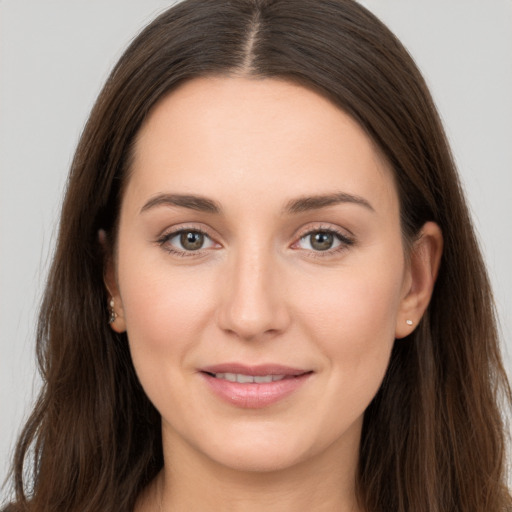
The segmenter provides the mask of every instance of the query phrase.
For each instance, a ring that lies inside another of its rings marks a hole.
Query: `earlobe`
[[[402,338],[410,334],[418,324],[427,308],[431,298],[438,273],[443,249],[443,238],[441,230],[435,222],[428,222],[422,227],[419,237],[414,243],[410,253],[408,273],[405,289],[398,313],[395,334],[395,338]]]
[[[116,277],[114,259],[110,245],[106,234],[104,230],[98,230],[98,239],[103,251],[103,279],[108,295],[108,301],[107,305],[109,316],[109,324],[113,331],[120,333],[125,332],[126,329],[124,317],[124,312],[118,286]]]
[[[126,331],[124,316],[124,312],[121,305],[116,304],[116,300],[114,297],[110,297],[108,306],[109,308],[109,324],[112,330],[116,332],[121,333]]]

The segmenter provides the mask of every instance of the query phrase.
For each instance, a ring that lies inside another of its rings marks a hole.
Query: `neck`
[[[251,471],[235,469],[219,464],[193,449],[190,445],[166,440],[164,434],[164,450],[165,466],[154,482],[150,485],[136,507],[136,512],[188,512],[192,510],[207,510],[211,512],[254,512],[264,510],[268,512],[335,512],[360,512],[356,501],[355,480],[358,456],[358,442],[346,447],[329,446],[324,452],[285,469],[269,471]]]

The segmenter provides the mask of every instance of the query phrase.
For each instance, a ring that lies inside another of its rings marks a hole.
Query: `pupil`
[[[203,244],[204,240],[204,235],[200,233],[196,232],[183,232],[180,237],[180,241],[182,246],[187,250],[197,250],[201,248]]]
[[[312,235],[311,246],[315,249],[320,251],[324,251],[329,249],[332,247],[334,239],[332,233],[319,232]]]

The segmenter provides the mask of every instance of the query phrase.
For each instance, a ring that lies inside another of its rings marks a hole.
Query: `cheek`
[[[211,297],[212,281],[211,277],[197,275],[193,278],[185,272],[174,271],[164,264],[138,265],[135,258],[119,264],[119,277],[129,345],[132,361],[139,380],[146,394],[154,405],[165,417],[173,418],[176,407],[183,402],[183,392],[186,380],[193,372],[189,362],[190,356],[200,350],[201,342],[205,337],[207,319],[211,317],[212,304]]]
[[[211,277],[206,273],[201,274],[197,270],[193,276],[186,271],[174,269],[163,260],[153,261],[146,257],[137,257],[137,253],[119,262],[118,268],[120,289],[128,336],[134,363],[148,361],[161,365],[163,361],[162,356],[171,356],[172,362],[180,361],[185,351],[199,341],[207,314],[212,308],[211,293],[207,292],[212,287]]]
[[[388,339],[394,337],[396,318],[400,303],[402,283],[401,266],[394,269],[388,265],[387,269],[371,268],[351,268],[326,276],[325,283],[317,281],[314,287],[307,287],[296,295],[304,298],[300,307],[304,314],[305,322],[325,340],[336,338],[340,340],[351,340],[356,346]]]
[[[309,331],[309,337],[315,340],[315,344],[323,354],[327,366],[331,368],[329,386],[333,396],[342,396],[353,405],[346,409],[358,408],[364,410],[377,391],[385,374],[394,340],[396,321],[402,290],[403,267],[398,257],[398,264],[394,265],[354,267],[337,272],[328,278],[324,286],[315,286],[295,295],[303,297],[301,308],[303,321],[303,329]]]

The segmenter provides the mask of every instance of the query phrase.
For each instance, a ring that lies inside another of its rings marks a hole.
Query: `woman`
[[[188,0],[167,11],[140,34],[120,60],[96,103],[76,152],[62,214],[59,240],[40,318],[38,344],[45,387],[19,442],[15,463],[16,502],[11,510],[230,510],[481,511],[512,510],[504,473],[505,433],[498,402],[510,403],[510,390],[501,363],[488,282],[444,134],[424,82],[405,50],[383,25],[357,3],[344,0],[244,0],[233,2]],[[25,483],[22,469],[32,444],[35,450],[33,481]]]

